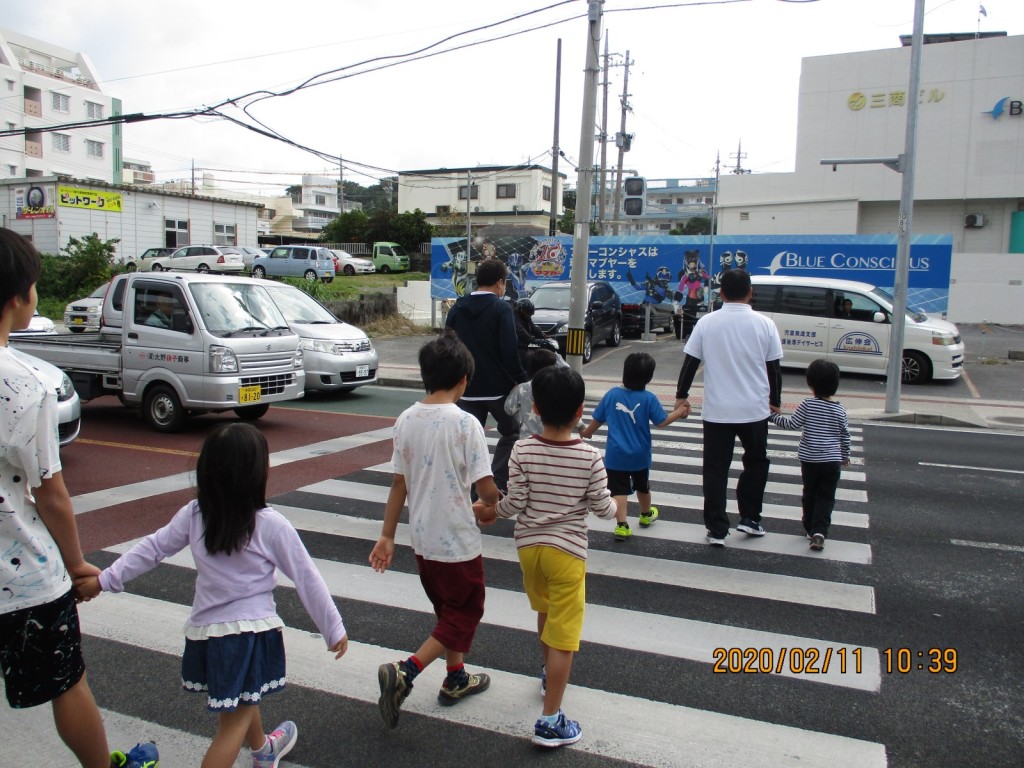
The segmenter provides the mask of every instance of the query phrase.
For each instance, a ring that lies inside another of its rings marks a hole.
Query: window
[[[15,81],[10,79],[6,79],[7,86],[7,90],[10,91],[14,91]]]
[[[543,195],[543,201],[551,201],[552,190],[550,186],[545,185],[542,189]]]
[[[215,224],[214,229],[214,245],[220,245],[233,246],[237,245],[236,229],[236,225],[220,224]]]
[[[514,199],[516,196],[516,184],[497,184],[497,191],[496,195],[498,199]]]
[[[178,248],[190,244],[189,225],[189,221],[165,219],[165,246],[171,248]]]
[[[18,174],[18,166],[13,164],[8,166],[9,172],[11,176],[17,176]]]
[[[451,214],[451,206],[445,205],[439,205],[435,207],[435,211],[438,216],[443,216]]]
[[[103,110],[104,108],[102,104],[86,101],[85,103],[87,115],[88,118],[93,119],[103,119]]]
[[[133,311],[133,322],[138,325],[143,325],[155,328],[180,332],[191,333],[190,324],[187,311],[177,290],[172,288],[142,286],[136,289]]]
[[[751,304],[752,308],[756,311],[768,313],[772,313],[776,310],[775,306],[776,286],[764,285],[756,285],[752,285],[753,293]]]
[[[321,194],[316,194],[314,197],[314,204],[320,206],[326,206],[326,196]]]
[[[55,133],[51,133],[53,150],[60,152],[70,152],[70,138],[68,134]]]
[[[818,317],[828,317],[828,305],[826,289],[822,288],[783,286],[780,291],[778,312],[788,314]]]
[[[104,143],[87,139],[86,142],[87,157],[103,159],[104,154],[103,149]]]
[[[56,92],[52,92],[52,107],[54,111],[68,113],[70,108],[70,98],[68,95]]]
[[[478,199],[479,195],[479,185],[473,184],[471,188],[471,193],[468,195],[469,199]],[[467,185],[463,185],[459,187],[459,199],[463,200],[467,199]]]
[[[749,219],[749,212],[740,212],[739,217],[741,221],[748,221]]]
[[[7,130],[11,130],[12,131],[16,129],[17,125],[13,122],[8,121],[6,125],[7,125]]]

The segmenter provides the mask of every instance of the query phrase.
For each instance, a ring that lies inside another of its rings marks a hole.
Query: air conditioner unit
[[[476,212],[480,212],[480,207],[478,206],[474,206],[473,211]]]
[[[985,217],[983,213],[973,213],[969,214],[966,214],[964,218],[964,228],[980,228],[984,226],[985,222]]]

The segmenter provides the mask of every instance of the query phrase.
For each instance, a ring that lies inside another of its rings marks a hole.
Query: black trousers
[[[743,448],[743,468],[737,483],[736,494],[740,517],[760,522],[764,491],[767,481],[770,462],[767,456],[768,419],[747,423],[735,423],[703,422],[703,476],[704,520],[707,529],[714,538],[722,538],[728,534],[730,525],[726,509],[728,475],[737,436]]]
[[[836,489],[841,475],[841,462],[801,462],[801,472],[803,487],[801,499],[803,526],[808,535],[821,534],[827,538],[834,506]]]
[[[508,466],[512,448],[521,434],[517,416],[505,413],[503,397],[492,400],[458,400],[458,407],[472,415],[485,427],[488,414],[494,418],[500,436],[493,455],[491,465],[494,482],[504,493],[508,488]]]

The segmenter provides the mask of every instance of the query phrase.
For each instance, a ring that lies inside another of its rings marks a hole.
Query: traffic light
[[[642,177],[629,177],[624,180],[624,188],[625,196],[623,210],[626,217],[640,217],[644,215],[646,204],[646,179]]]

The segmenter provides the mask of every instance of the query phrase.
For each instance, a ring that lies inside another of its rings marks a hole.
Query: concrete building
[[[822,158],[893,158],[904,151],[907,105],[914,96],[907,93],[911,52],[908,39],[900,48],[804,58],[800,81],[796,161],[794,173],[732,176],[721,178],[718,208],[718,231],[722,234],[896,234],[902,176],[882,165],[821,166]],[[955,255],[1024,253],[1024,35],[975,38],[971,35],[927,35],[922,54],[913,232],[952,235]]]
[[[70,237],[82,238],[94,232],[102,240],[119,239],[116,249],[119,256],[137,256],[150,247],[178,247],[189,244],[256,245],[258,241],[257,217],[262,204],[213,198],[152,188],[87,181],[66,177],[49,176],[29,179],[0,179],[0,225],[29,238],[40,252],[55,254],[66,247]]]
[[[69,50],[5,29],[0,29],[0,130],[25,132],[0,137],[0,178],[30,178],[59,175],[119,184],[122,179],[122,150],[120,126],[108,126],[61,131],[44,131],[31,129],[82,121],[108,118],[121,114],[121,101],[103,93],[98,84],[98,77],[86,54]]]
[[[527,228],[536,233],[548,233],[552,197],[555,201],[556,219],[563,215],[562,196],[566,175],[561,173],[553,180],[552,169],[536,165],[486,166],[401,171],[399,175],[398,212],[403,213],[422,210],[432,225],[444,224],[454,216],[464,222],[468,210],[471,226],[479,228],[501,225],[518,229]]]
[[[700,217],[711,219],[717,191],[716,177],[695,178],[647,178],[644,215],[636,218],[626,218],[623,214],[623,196],[620,190],[618,235],[640,235],[667,234],[674,229],[682,229],[691,218]],[[608,187],[605,196],[605,214],[602,234],[611,235],[615,215],[614,187]],[[594,200],[595,219],[600,220],[599,200]]]

